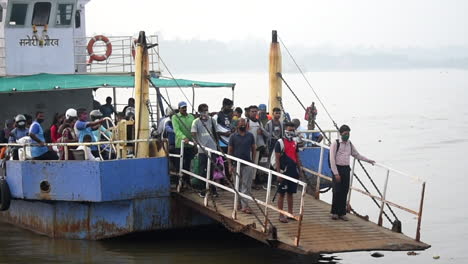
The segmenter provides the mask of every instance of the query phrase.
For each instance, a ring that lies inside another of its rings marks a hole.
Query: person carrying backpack
[[[348,222],[346,215],[346,202],[349,189],[351,167],[350,169],[350,155],[357,159],[362,160],[371,164],[374,165],[376,162],[361,155],[360,155],[349,139],[350,135],[350,128],[346,125],[342,125],[339,130],[341,138],[341,140],[334,141],[330,147],[330,165],[333,175],[333,194],[331,212],[331,218],[334,220],[340,219]]]
[[[285,123],[285,130],[284,137],[278,140],[275,147],[275,168],[277,172],[282,173],[292,178],[299,179],[300,174],[303,175],[301,162],[299,158],[299,149],[295,140],[294,141],[295,133],[295,125],[291,122]],[[293,212],[293,194],[297,192],[297,183],[286,180],[278,176],[278,192],[279,196],[278,201],[278,208],[283,211],[283,206],[285,194],[287,195],[288,212],[292,214]],[[288,223],[288,218],[284,215],[280,213],[279,221],[283,223]]]
[[[202,147],[213,149],[211,150],[217,150],[217,134],[216,126],[217,128],[216,120],[209,116],[208,108],[208,104],[201,104],[198,106],[198,110],[200,117],[195,119],[192,124],[191,129],[192,137],[196,139],[197,144],[199,144],[198,149],[198,155],[200,168],[200,172],[202,176],[206,176],[207,170],[207,164],[216,158],[216,155],[212,153],[210,158],[206,153]],[[210,185],[211,192],[214,197],[218,196],[216,189],[213,185]],[[198,194],[202,197],[205,197],[206,194],[205,189]],[[212,178],[213,169],[209,178]]]

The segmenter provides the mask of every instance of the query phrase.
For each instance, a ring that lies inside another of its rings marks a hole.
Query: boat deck
[[[304,209],[304,214],[299,245],[294,244],[298,229],[298,222],[289,220],[288,224],[279,222],[279,212],[268,210],[269,217],[277,230],[277,240],[271,238],[271,234],[262,233],[262,225],[253,215],[249,215],[239,211],[235,220],[231,217],[233,209],[233,194],[226,191],[221,191],[219,197],[215,199],[217,212],[213,205],[213,201],[209,198],[208,207],[204,207],[204,199],[192,191],[186,190],[180,193],[173,191],[173,196],[179,201],[207,216],[226,225],[235,232],[241,232],[259,241],[281,249],[301,254],[313,254],[376,250],[399,251],[421,250],[428,249],[430,245],[415,240],[402,234],[397,233],[371,222],[350,214],[347,222],[340,220],[331,220],[329,216],[330,205],[311,196],[306,194]],[[251,207],[263,223],[264,218],[259,209],[251,201]],[[253,197],[265,197],[266,191],[262,190],[253,190]],[[294,202],[295,208],[299,208],[300,195],[296,194]]]

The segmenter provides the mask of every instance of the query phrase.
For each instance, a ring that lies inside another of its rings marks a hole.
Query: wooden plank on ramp
[[[330,205],[311,196],[306,194],[303,221],[299,246],[295,246],[295,240],[298,226],[297,221],[290,221],[286,223],[279,222],[279,213],[269,209],[269,218],[277,229],[277,241],[271,240],[271,234],[262,232],[262,226],[253,215],[245,214],[239,211],[236,219],[232,219],[233,201],[234,194],[226,191],[220,191],[219,197],[215,198],[217,212],[214,208],[213,203],[209,198],[208,208],[204,206],[203,199],[195,192],[187,190],[181,193],[173,192],[174,197],[188,206],[230,227],[234,231],[239,231],[257,240],[279,248],[301,254],[313,254],[376,250],[399,251],[424,250],[431,246],[415,240],[402,234],[397,233],[351,214],[348,215],[350,221],[331,220],[329,216]],[[254,197],[262,197],[262,201],[266,195],[266,190],[253,191]],[[251,207],[263,222],[264,219],[258,208],[251,201]],[[297,209],[301,197],[297,193],[294,200],[294,204]]]

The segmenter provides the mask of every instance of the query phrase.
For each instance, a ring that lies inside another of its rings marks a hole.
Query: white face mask
[[[296,136],[295,131],[291,131],[285,130],[285,138],[288,138],[286,139],[291,140]]]
[[[200,112],[200,118],[204,120],[207,120],[209,115],[208,112],[209,111],[204,111]]]

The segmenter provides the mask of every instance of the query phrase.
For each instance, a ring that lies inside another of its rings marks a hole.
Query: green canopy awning
[[[80,89],[110,87],[134,87],[134,76],[128,75],[106,75],[84,74],[39,74],[35,75],[8,77],[0,77],[0,93],[23,92],[48,91],[57,90]],[[234,87],[235,83],[229,83],[207,82],[182,79],[172,79],[152,78],[152,82],[158,87],[164,88],[179,87],[209,87],[213,88],[218,87]]]

